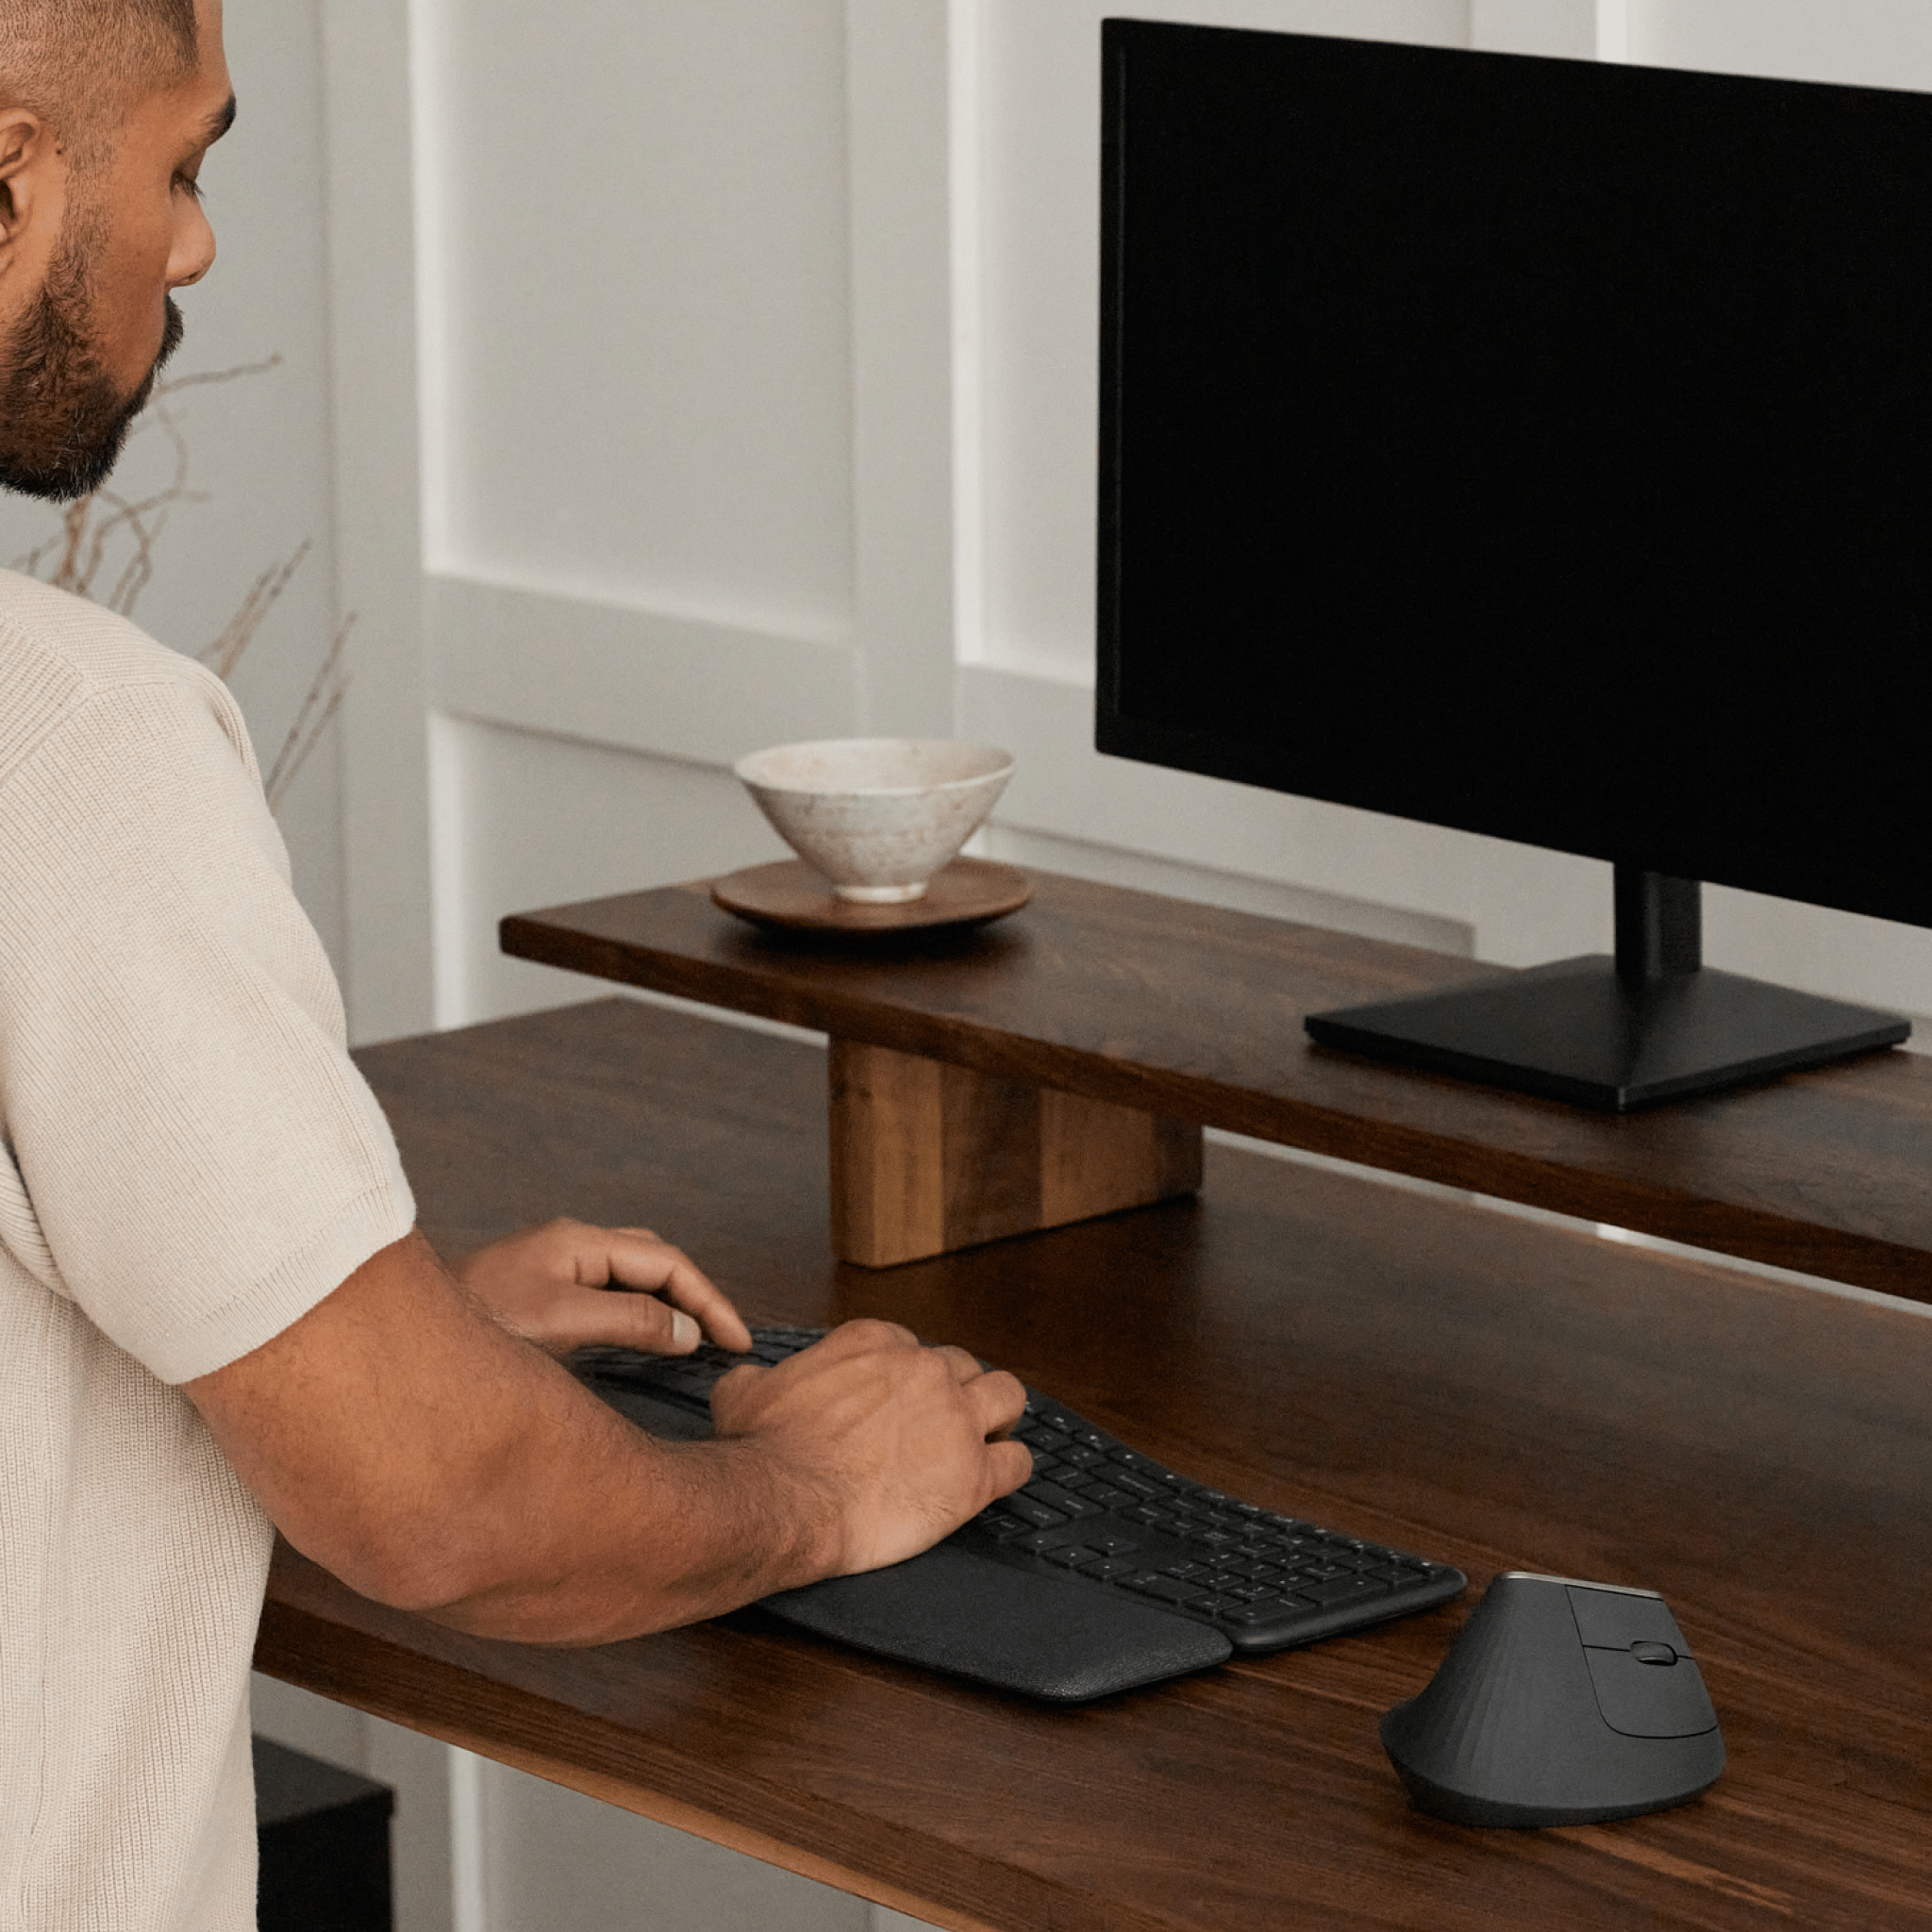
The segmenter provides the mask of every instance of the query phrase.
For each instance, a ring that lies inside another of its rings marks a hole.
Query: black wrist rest
[[[1219,1630],[1140,1602],[1021,1571],[944,1542],[891,1568],[824,1581],[765,1598],[759,1607],[802,1629],[907,1663],[955,1674],[987,1686],[1058,1703],[1081,1702],[1221,1663],[1232,1657],[1232,1646]],[[653,1435],[679,1441],[708,1440],[708,1422],[639,1391],[600,1381],[593,1386],[599,1397]]]

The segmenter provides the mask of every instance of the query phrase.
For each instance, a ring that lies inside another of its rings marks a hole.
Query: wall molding
[[[615,606],[566,595],[438,574],[425,579],[427,680],[431,708],[452,715],[686,762],[724,765],[768,743],[854,735],[858,727],[858,657],[853,648],[686,616]]]
[[[418,1033],[433,1025],[432,878],[422,623],[414,209],[411,180],[410,19],[407,0],[324,0],[321,8],[332,404],[335,458],[336,608],[358,621],[347,655],[351,678],[341,715],[344,901],[344,991],[353,1039],[360,1044]]]

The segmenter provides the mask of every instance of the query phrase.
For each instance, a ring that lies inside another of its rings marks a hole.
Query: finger
[[[1005,1441],[989,1444],[987,1453],[993,1482],[992,1496],[1003,1497],[1019,1489],[1031,1478],[1033,1468],[1032,1454],[1022,1443]]]
[[[545,1324],[554,1339],[572,1348],[593,1344],[625,1347],[655,1355],[689,1355],[705,1339],[697,1320],[653,1295],[575,1286],[561,1292],[546,1312]]]
[[[680,1251],[640,1230],[604,1230],[600,1256],[593,1249],[593,1269],[600,1261],[605,1278],[587,1285],[658,1294],[693,1319],[705,1335],[730,1352],[746,1352],[752,1345],[748,1328],[728,1298]]]
[[[746,1419],[737,1414],[738,1407],[757,1388],[759,1381],[771,1374],[771,1369],[759,1364],[746,1363],[729,1371],[713,1385],[710,1396],[711,1418],[714,1435],[726,1436],[744,1432],[742,1425]]]
[[[962,1384],[981,1376],[985,1372],[978,1359],[963,1349],[951,1345],[935,1345],[930,1352],[943,1360],[952,1372],[955,1380]]]
[[[1025,1389],[1018,1379],[1005,1371],[990,1371],[962,1385],[962,1391],[973,1407],[974,1415],[983,1424],[982,1433],[990,1436],[1014,1427],[1025,1411]]]

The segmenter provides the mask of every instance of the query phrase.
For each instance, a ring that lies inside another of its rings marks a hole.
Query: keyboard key
[[[1104,1462],[1105,1458],[1102,1452],[1090,1446],[1075,1444],[1059,1452],[1058,1458],[1063,1466],[1081,1469]]]
[[[1236,1600],[1214,1593],[1207,1593],[1188,1599],[1184,1607],[1196,1612],[1219,1616],[1225,1612],[1248,1607]]]
[[[1041,1503],[1022,1492],[1007,1499],[1007,1507],[1011,1513],[1022,1518],[1035,1528],[1049,1528],[1063,1524],[1067,1519],[1062,1513]]]
[[[1000,1507],[983,1511],[977,1521],[979,1525],[996,1537],[1005,1538],[1018,1533],[1027,1528],[1023,1520]]]
[[[1162,1486],[1143,1474],[1128,1469],[1115,1468],[1109,1472],[1115,1485],[1137,1495],[1151,1498],[1163,1494]]]
[[[1171,1603],[1180,1603],[1199,1593],[1198,1585],[1148,1573],[1141,1573],[1123,1579],[1121,1587]]]
[[[1034,1531],[1023,1536],[1012,1542],[1011,1547],[1035,1555],[1045,1555],[1069,1543],[1071,1537],[1067,1530],[1055,1530]]]
[[[1292,1598],[1271,1603],[1247,1605],[1226,1611],[1221,1620],[1230,1624],[1250,1628],[1291,1623],[1316,1607],[1300,1598]]]
[[[1185,1533],[1186,1541],[1198,1548],[1212,1550],[1227,1548],[1236,1544],[1239,1540],[1230,1532],[1217,1528],[1197,1529],[1190,1525]]]
[[[1105,1508],[1111,1510],[1130,1508],[1137,1500],[1127,1491],[1098,1483],[1085,1485],[1082,1492]]]
[[[1054,1409],[1048,1409],[1041,1414],[1040,1421],[1048,1429],[1058,1432],[1070,1441],[1081,1426],[1076,1421]]]
[[[1082,1566],[1079,1574],[1101,1582],[1114,1581],[1124,1575],[1133,1574],[1137,1566],[1128,1560],[1112,1558],[1104,1558]]]
[[[1298,1592],[1324,1607],[1331,1607],[1340,1603],[1387,1594],[1387,1586],[1353,1573],[1349,1573],[1342,1577],[1327,1581],[1306,1582],[1298,1585]]]
[[[1072,1437],[1048,1425],[1026,1426],[1016,1432],[1019,1438],[1038,1453],[1055,1454],[1071,1444]]]
[[[1213,1574],[1210,1566],[1188,1560],[1181,1560],[1164,1566],[1160,1574],[1181,1580],[1198,1582]]]
[[[1097,1558],[1099,1553],[1089,1547],[1078,1544],[1063,1544],[1042,1553],[1047,1561],[1067,1568],[1077,1568]]]
[[[1118,1535],[1088,1535],[1085,1540],[1105,1557],[1122,1557],[1133,1553],[1138,1546],[1134,1541]]]
[[[1097,1506],[1073,1494],[1050,1481],[1037,1479],[1024,1486],[1021,1494],[1070,1517],[1087,1516],[1100,1513]]]

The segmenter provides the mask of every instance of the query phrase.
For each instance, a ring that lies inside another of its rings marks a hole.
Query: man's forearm
[[[1028,1452],[998,1437],[1019,1417],[1024,1391],[957,1350],[928,1350],[889,1324],[855,1323],[776,1369],[741,1368],[713,1391],[714,1441],[673,1444],[651,1439],[597,1400],[548,1356],[503,1327],[448,1275],[425,1242],[414,1236],[377,1256],[281,1337],[188,1390],[227,1459],[291,1542],[364,1594],[479,1634],[535,1642],[594,1644],[708,1617],[785,1588],[899,1560],[924,1548],[1026,1475]]]
[[[546,1390],[494,1462],[502,1474],[479,1480],[460,1506],[461,1527],[420,1550],[410,1576],[393,1578],[388,1598],[471,1634],[538,1643],[593,1644],[699,1621],[828,1574],[837,1565],[839,1503],[752,1441],[665,1442],[647,1437],[558,1371],[563,1391]]]

